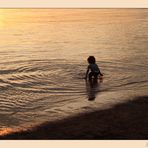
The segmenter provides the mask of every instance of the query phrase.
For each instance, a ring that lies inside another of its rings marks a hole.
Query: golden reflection
[[[0,9],[0,27],[3,28],[1,27],[11,26],[13,24],[17,25],[16,24],[17,20],[18,20],[23,17],[20,15],[18,15],[18,12],[20,12],[20,9]]]
[[[1,128],[0,131],[0,135],[5,135],[12,132],[14,131],[10,128]]]
[[[3,10],[0,9],[0,27],[3,27],[4,23],[4,17]]]

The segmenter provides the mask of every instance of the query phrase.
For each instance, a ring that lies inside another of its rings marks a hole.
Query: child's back
[[[89,64],[87,70],[86,74],[85,79],[87,79],[88,72],[89,74],[89,79],[91,80],[93,76],[95,79],[99,76],[97,75],[103,76],[103,74],[101,73],[99,68],[97,64],[96,63],[95,57],[93,56],[89,56],[87,60]],[[90,74],[89,71],[89,70],[91,70]]]
[[[91,63],[93,64],[89,64],[88,67],[89,68],[90,68],[92,72],[99,73],[99,69],[97,64],[95,63]]]

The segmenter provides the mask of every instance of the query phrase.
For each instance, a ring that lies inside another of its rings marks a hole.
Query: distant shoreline
[[[90,113],[86,113],[80,114],[76,116],[68,118],[55,122],[48,122],[35,128],[31,130],[9,134],[4,136],[1,136],[0,139],[31,140],[45,140],[49,139],[49,140],[53,139],[60,140],[95,140],[99,139],[110,140],[119,140],[117,139],[125,140],[123,139],[130,140],[144,140],[148,139],[148,117],[148,96],[141,96],[143,97],[138,97],[136,98],[132,101],[128,101],[128,102],[116,105],[112,108],[99,111],[95,111]]]

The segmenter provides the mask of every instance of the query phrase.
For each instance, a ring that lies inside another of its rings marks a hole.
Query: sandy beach
[[[140,140],[140,139],[144,140],[148,139],[148,104],[148,96],[141,96],[143,97],[138,97],[133,100],[130,101],[122,104],[119,104],[109,109],[82,114],[55,122],[45,123],[37,127],[27,131],[13,133],[3,136],[0,137],[0,139],[6,139],[29,140],[40,140],[54,139],[59,140],[67,140],[69,139],[74,140],[78,139],[79,140],[95,140],[99,139],[110,140],[114,139],[116,140],[120,139],[125,140],[123,139],[132,140]]]

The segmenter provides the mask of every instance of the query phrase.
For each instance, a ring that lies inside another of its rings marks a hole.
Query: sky
[[[89,8],[87,7],[94,8],[101,8],[103,7],[108,8],[112,7],[121,8],[148,8],[148,0],[0,0],[0,8],[21,7],[32,7],[30,8],[37,7],[35,8],[41,7],[45,8],[52,7],[61,7],[68,8],[66,7],[75,8]]]

